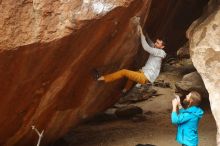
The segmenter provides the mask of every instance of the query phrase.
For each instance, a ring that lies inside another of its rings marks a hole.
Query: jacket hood
[[[191,107],[187,109],[186,108],[186,112],[189,112],[196,116],[200,118],[203,116],[204,112],[201,108],[196,106],[193,106]]]

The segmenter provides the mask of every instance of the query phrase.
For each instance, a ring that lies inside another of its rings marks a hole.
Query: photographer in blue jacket
[[[198,140],[199,142],[198,135],[198,126],[199,122],[202,117],[204,113],[202,109],[199,106],[201,101],[201,97],[199,93],[195,91],[193,91],[189,93],[183,101],[183,102],[185,109],[183,108],[182,107],[179,96],[178,95],[174,95],[177,97],[172,100],[173,109],[172,111],[171,118],[172,124],[177,125],[177,134],[176,139],[178,143],[182,144],[182,146],[198,146]]]

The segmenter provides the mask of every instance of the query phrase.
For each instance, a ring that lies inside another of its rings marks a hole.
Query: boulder
[[[138,88],[139,87],[135,87],[131,90],[131,94],[130,92],[126,95],[120,98],[119,103],[134,103],[139,102],[145,100],[147,100],[154,96],[157,96],[157,90],[156,90],[149,85],[142,85],[142,86]]]
[[[177,51],[177,54],[176,54],[179,59],[189,59],[190,57],[189,46],[189,42],[187,42],[184,46],[180,47]]]
[[[158,80],[154,82],[153,85],[158,87],[165,88],[171,88],[171,86],[169,82],[165,82],[164,80]]]
[[[122,107],[117,109],[115,113],[117,116],[117,117],[122,118],[129,118],[139,114],[142,114],[143,112],[143,110],[139,107],[133,105],[129,105],[129,106]]]
[[[181,59],[183,60],[178,60],[174,63],[173,64],[167,63],[165,63],[162,67],[162,71],[167,72],[171,72],[176,73],[180,75],[184,75],[190,73],[194,71],[196,71],[196,70],[191,59]]]
[[[186,95],[187,94],[191,91],[194,90],[200,93],[202,97],[207,98],[208,98],[208,93],[205,87],[201,77],[198,73],[199,72],[193,72],[188,74],[187,74],[183,76],[183,79],[175,84],[176,88],[176,92],[178,92],[182,94],[182,95]]]
[[[204,82],[206,88],[209,94],[209,97],[211,109],[214,117],[216,121],[217,129],[217,146],[220,146],[220,107],[219,109],[220,101],[220,89],[219,91],[220,85],[220,40],[220,9],[219,4],[220,6],[220,0],[210,0],[207,8],[203,16],[192,24],[188,30],[187,35],[189,39],[190,48],[190,52],[194,65],[198,72],[201,76]]]
[[[104,110],[114,104],[119,99],[118,91],[123,82],[121,81],[113,83],[108,86],[102,86],[93,79],[91,75],[91,69],[104,67],[106,72],[111,72],[116,69],[132,67],[137,53],[139,49],[140,40],[136,32],[137,28],[131,19],[135,16],[140,16],[142,25],[145,24],[150,6],[150,0],[127,0],[113,1],[105,0],[103,1],[91,0],[20,0],[16,1],[12,0],[0,0],[0,88],[0,116],[0,145],[13,146],[11,145],[21,146],[36,145],[38,135],[31,129],[31,125],[35,125],[37,129],[46,131],[42,141],[42,145],[46,145],[58,139],[71,130],[72,127]],[[137,64],[142,60],[138,59]]]

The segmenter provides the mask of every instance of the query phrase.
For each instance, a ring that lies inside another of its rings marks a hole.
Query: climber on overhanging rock
[[[141,38],[141,43],[144,50],[150,53],[150,54],[149,58],[144,66],[138,71],[133,71],[125,69],[120,70],[111,74],[100,76],[97,71],[96,78],[99,81],[103,81],[107,83],[110,82],[117,80],[121,78],[126,77],[128,78],[128,80],[123,90],[122,89],[122,93],[127,93],[132,86],[134,81],[140,84],[145,84],[149,82],[153,83],[159,75],[161,66],[162,60],[163,59],[165,58],[166,54],[164,50],[166,43],[165,39],[161,38],[157,38],[154,44],[151,40],[150,40],[148,35],[146,35],[147,37],[147,41],[143,33],[142,30],[142,29],[138,22],[137,29],[138,27],[138,34]],[[147,42],[148,40],[149,41],[149,45]]]

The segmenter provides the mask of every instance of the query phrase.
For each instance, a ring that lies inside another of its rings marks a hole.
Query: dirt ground
[[[151,99],[133,104],[142,108],[144,111],[146,119],[141,121],[136,122],[130,119],[122,120],[116,119],[107,121],[99,122],[90,122],[79,126],[73,129],[65,138],[71,146],[134,146],[138,144],[150,144],[158,146],[180,146],[175,140],[176,130],[176,126],[172,125],[170,119],[171,105],[171,101],[173,97],[174,87],[174,83],[182,78],[175,75],[177,74],[162,73],[159,78],[170,82],[172,86],[172,89],[168,88],[153,87],[162,95],[155,97],[151,98]],[[200,140],[199,142],[199,146],[216,146],[215,140],[216,130],[216,126],[208,104],[205,108],[205,114],[200,122],[199,131],[199,136]]]

